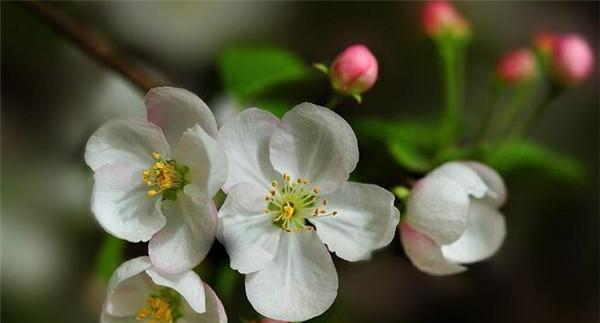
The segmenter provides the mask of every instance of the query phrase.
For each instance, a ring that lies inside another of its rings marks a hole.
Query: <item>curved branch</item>
[[[163,83],[155,79],[139,68],[120,59],[113,49],[90,33],[82,26],[78,24],[69,17],[61,12],[44,3],[33,1],[24,1],[20,3],[43,22],[60,35],[65,37],[77,46],[88,55],[118,73],[144,92]]]

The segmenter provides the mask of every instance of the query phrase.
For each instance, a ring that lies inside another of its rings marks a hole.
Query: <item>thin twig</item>
[[[163,83],[158,81],[146,73],[141,69],[120,59],[113,49],[93,35],[85,28],[74,21],[71,18],[47,4],[35,1],[22,1],[21,4],[57,33],[71,41],[76,45],[84,52],[94,59],[120,74],[144,92]]]

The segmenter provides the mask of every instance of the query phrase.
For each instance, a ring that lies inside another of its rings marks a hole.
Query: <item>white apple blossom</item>
[[[194,271],[186,271],[175,274],[165,274],[158,271],[153,267],[148,256],[132,259],[124,263],[116,270],[108,284],[106,299],[100,319],[100,323],[133,323],[142,321],[156,323],[227,323],[227,318],[222,303],[214,292],[207,284],[203,283],[199,276]]]
[[[229,195],[219,213],[219,229],[217,237],[224,245],[230,257],[230,267],[246,275],[245,286],[248,300],[260,314],[277,320],[303,321],[321,314],[331,306],[337,294],[338,278],[329,250],[348,261],[357,261],[369,258],[373,250],[384,247],[391,242],[399,219],[399,212],[394,206],[394,195],[379,186],[347,182],[350,173],[356,166],[359,156],[356,137],[350,126],[336,113],[328,109],[308,103],[302,103],[285,114],[281,120],[268,112],[253,108],[244,110],[220,129],[220,138],[229,160],[229,177],[223,188]]]
[[[506,201],[506,189],[502,179],[494,170],[480,163],[474,162],[449,162],[437,168],[416,183],[408,200],[406,213],[400,227],[403,246],[408,257],[417,268],[432,275],[446,275],[458,273],[467,269],[462,265],[479,261],[492,256],[500,247],[506,234],[505,218],[497,209]]]
[[[200,98],[185,90],[167,87],[151,89],[146,96],[147,119],[137,118],[116,119],[107,122],[92,135],[86,146],[85,160],[94,172],[95,185],[92,195],[92,210],[100,225],[108,232],[119,238],[134,242],[149,240],[149,255],[155,268],[165,273],[176,273],[193,268],[205,257],[213,243],[217,226],[217,214],[212,198],[223,184],[227,174],[226,157],[217,140],[217,127],[213,114]]]

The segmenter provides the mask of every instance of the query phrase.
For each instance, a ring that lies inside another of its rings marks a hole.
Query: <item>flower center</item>
[[[173,160],[164,160],[159,153],[153,151],[152,156],[155,161],[150,168],[147,169],[142,172],[143,180],[148,187],[147,194],[151,197],[163,193],[163,197],[170,199],[175,198],[177,190],[181,189],[186,183],[184,176],[188,169],[186,166],[179,165]]]
[[[146,300],[147,306],[141,308],[137,311],[136,318],[139,321],[145,321],[151,323],[173,323],[183,316],[179,310],[181,302],[179,295],[174,291],[168,288],[164,288],[159,290],[157,294],[151,294]]]
[[[327,198],[320,198],[320,191],[318,186],[311,185],[309,180],[302,178],[292,181],[289,175],[283,174],[283,179],[282,184],[276,180],[272,181],[269,193],[265,198],[267,205],[265,213],[273,217],[273,223],[279,226],[286,231],[300,231],[305,230],[309,231],[314,230],[314,227],[306,221],[307,218],[320,216],[337,215],[337,211],[329,212],[324,208],[327,204]]]

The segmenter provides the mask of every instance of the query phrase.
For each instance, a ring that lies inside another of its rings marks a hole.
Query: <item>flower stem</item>
[[[439,54],[442,62],[443,68],[444,102],[444,108],[442,116],[442,126],[441,147],[444,148],[453,145],[456,141],[461,125],[461,113],[464,102],[464,47],[462,42],[452,39],[442,38],[437,41]]]
[[[537,123],[554,100],[563,93],[564,87],[558,85],[554,83],[550,83],[550,87],[543,100],[535,107],[533,111],[529,117],[526,121],[523,127],[517,129],[517,136],[520,136],[521,134],[526,137],[531,135]]]
[[[329,99],[326,104],[326,107],[332,110],[335,110],[335,107],[343,100],[344,96],[335,91],[334,91]]]
[[[94,36],[83,27],[58,10],[45,3],[34,1],[22,1],[21,4],[33,14],[57,33],[70,41],[91,57],[120,74],[144,92],[163,83],[156,80],[141,69],[124,61],[117,56],[113,49],[109,47],[106,43]]]

